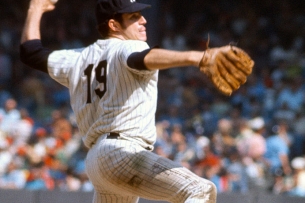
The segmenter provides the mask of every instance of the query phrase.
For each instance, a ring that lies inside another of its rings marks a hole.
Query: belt
[[[111,132],[110,132],[106,138],[107,139],[117,139],[121,136],[120,135],[119,133]],[[152,149],[153,148],[147,147],[144,149],[151,151]]]
[[[121,136],[120,135],[119,133],[111,132],[110,132],[106,139],[117,139]]]

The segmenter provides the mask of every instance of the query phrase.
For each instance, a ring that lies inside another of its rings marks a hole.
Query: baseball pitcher
[[[78,126],[85,144],[89,149],[86,160],[86,171],[95,189],[93,203],[121,203],[125,202],[136,203],[140,197],[152,200],[161,200],[176,203],[216,203],[216,189],[213,183],[196,175],[187,169],[168,159],[159,156],[152,152],[156,138],[155,115],[157,100],[157,93],[158,71],[164,69],[185,66],[197,66],[201,72],[207,75],[218,90],[228,96],[246,82],[247,76],[251,73],[254,63],[244,51],[237,47],[227,46],[200,51],[188,51],[182,52],[165,50],[158,48],[150,48],[146,42],[146,20],[140,12],[151,5],[139,3],[134,0],[98,0],[95,9],[98,30],[101,36],[96,42],[86,47],[79,49],[52,51],[42,46],[39,27],[43,14],[55,8],[56,0],[31,0],[21,39],[20,52],[21,59],[26,65],[49,74],[52,78],[69,89],[72,108],[76,116]]]

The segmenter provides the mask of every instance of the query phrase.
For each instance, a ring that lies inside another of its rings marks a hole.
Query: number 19
[[[106,76],[107,74],[107,61],[105,60],[103,61],[101,61],[95,69],[94,69],[96,77],[96,80],[103,86],[102,91],[99,87],[94,90],[97,95],[98,95],[100,99],[102,98],[107,90]],[[91,87],[91,79],[93,68],[93,64],[91,64],[85,69],[84,73],[87,77],[87,103],[91,103],[92,102]]]

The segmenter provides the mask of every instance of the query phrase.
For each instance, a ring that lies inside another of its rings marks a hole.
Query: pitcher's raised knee
[[[216,203],[217,191],[217,189],[214,183],[208,180],[204,179],[203,179],[199,182],[197,182],[197,185],[192,184],[192,187],[189,188],[190,194],[186,200],[185,199],[185,203]]]

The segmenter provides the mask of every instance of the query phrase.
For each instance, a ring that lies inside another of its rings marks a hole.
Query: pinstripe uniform
[[[87,47],[80,49],[51,51],[43,47],[39,36],[39,18],[41,13],[54,9],[49,0],[31,0],[31,3],[21,41],[20,54],[22,62],[31,67],[49,74],[55,80],[69,89],[72,108],[76,116],[78,126],[85,144],[89,149],[86,160],[86,169],[88,176],[95,188],[93,203],[136,203],[140,197],[153,200],[163,200],[176,203],[186,202],[191,203],[216,203],[216,188],[213,183],[196,175],[180,165],[168,159],[159,156],[152,152],[156,137],[155,118],[157,95],[158,69],[149,70],[144,63],[146,55],[151,53],[146,40],[145,19],[139,12],[150,5],[138,3],[134,0],[98,0],[96,8],[96,16],[100,27],[105,25],[112,30],[111,34],[107,31],[110,36],[104,36],[105,40],[99,40]],[[117,25],[118,20],[113,20],[119,12],[127,25],[123,30],[121,25]]]
[[[165,200],[171,202],[195,202],[216,203],[215,186],[209,181],[199,177],[168,159],[159,156],[151,152],[156,138],[155,115],[157,96],[157,81],[158,71],[138,70],[129,68],[126,61],[129,55],[134,52],[139,52],[149,48],[146,42],[130,40],[123,41],[114,38],[105,40],[100,40],[85,49],[53,51],[48,58],[48,70],[51,77],[69,88],[71,97],[71,105],[75,113],[80,131],[84,135],[83,140],[86,146],[90,148],[86,161],[86,167],[87,173],[95,188],[94,203],[108,202],[137,202],[139,197],[156,200]],[[120,134],[120,139],[106,139],[109,132],[116,132]]]
[[[122,137],[136,141],[145,147],[152,148],[156,135],[154,115],[156,109],[157,89],[157,79],[158,71],[139,71],[128,67],[126,63],[128,56],[133,52],[138,52],[143,50],[149,48],[146,42],[130,40],[123,41],[118,39],[100,40],[94,44],[84,49],[55,51],[49,56],[48,65],[48,71],[52,78],[69,88],[71,97],[71,105],[74,112],[81,132],[84,136],[84,142],[87,147],[90,147],[100,135],[109,132],[118,132]]]

